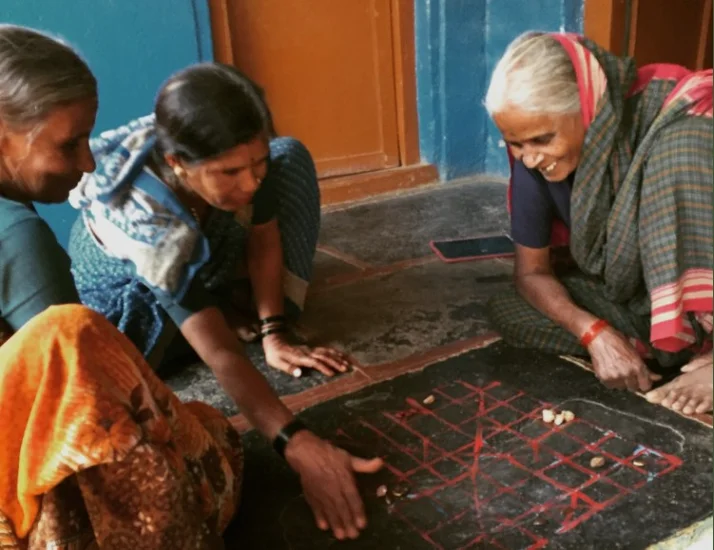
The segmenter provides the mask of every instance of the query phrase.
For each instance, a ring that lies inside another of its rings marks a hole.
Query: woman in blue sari
[[[0,549],[15,550],[131,549],[136,550],[212,549],[225,547],[221,535],[239,506],[244,454],[238,433],[220,413],[203,403],[183,403],[163,385],[134,345],[99,313],[79,305],[67,255],[32,204],[64,202],[84,173],[96,170],[89,140],[98,106],[97,83],[88,66],[70,47],[32,29],[0,24],[0,427]],[[257,431],[270,440],[298,476],[319,528],[332,528],[336,538],[356,537],[367,523],[353,472],[376,472],[382,461],[357,459],[316,436],[295,418],[237,347],[235,337],[218,323],[199,350],[207,357],[219,381]],[[210,309],[186,321],[187,333],[198,334],[217,318]],[[144,225],[146,242],[161,240]],[[106,202],[114,207],[122,203],[122,192]],[[101,233],[102,241],[116,245],[111,234]],[[152,199],[135,195],[147,205],[159,206]],[[142,221],[128,224],[140,230]]]
[[[106,316],[139,347],[155,368],[167,362],[186,341],[210,367],[225,350],[239,346],[238,339],[249,340],[261,336],[268,365],[298,377],[304,368],[313,368],[328,376],[347,370],[348,359],[336,350],[295,345],[288,338],[289,324],[303,308],[320,226],[320,199],[315,168],[308,150],[295,139],[274,136],[271,116],[260,89],[234,68],[210,62],[189,67],[170,78],[158,93],[154,114],[103,134],[90,143],[98,166],[96,172],[86,175],[69,199],[83,213],[73,229],[70,245],[74,277],[83,302]]]

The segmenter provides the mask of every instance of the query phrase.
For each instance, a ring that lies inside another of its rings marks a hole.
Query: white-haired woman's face
[[[539,170],[548,181],[558,182],[564,180],[575,171],[579,163],[585,132],[580,112],[562,115],[530,113],[513,107],[493,115],[494,121],[515,158],[523,162],[527,168]]]
[[[98,105],[96,98],[89,98],[56,107],[37,127],[19,130],[14,130],[3,126],[0,120],[0,179],[7,179],[12,188],[12,197],[20,200],[47,203],[59,203],[67,200],[69,193],[79,182],[83,174],[94,171],[95,164],[89,145],[89,137],[94,126]]]

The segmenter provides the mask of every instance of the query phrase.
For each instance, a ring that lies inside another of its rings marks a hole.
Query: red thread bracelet
[[[602,319],[597,319],[590,327],[582,336],[580,340],[581,345],[586,348],[589,346],[602,331],[609,327],[608,322]]]

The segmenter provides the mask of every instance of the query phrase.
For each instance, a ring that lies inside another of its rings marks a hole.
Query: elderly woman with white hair
[[[515,289],[492,298],[489,307],[490,320],[508,343],[553,353],[589,355],[598,378],[609,387],[645,392],[649,400],[688,414],[712,411],[712,270],[713,258],[712,181],[712,71],[693,72],[675,65],[650,65],[637,70],[632,59],[616,57],[580,36],[531,32],[513,41],[495,68],[486,99],[486,107],[507,143],[512,170],[508,196],[513,238],[516,244]],[[567,245],[573,261],[565,272],[553,266],[554,251]],[[662,373],[672,380],[652,390]]]
[[[69,45],[29,28],[0,24],[0,427],[0,548],[7,550],[159,550],[224,548],[222,534],[238,509],[243,471],[243,454],[240,436],[224,416],[203,402],[182,403],[157,377],[136,346],[101,314],[81,305],[70,270],[70,261],[47,224],[38,215],[32,203],[62,203],[84,174],[96,169],[89,142],[98,106],[97,81],[87,65]],[[316,436],[295,418],[236,346],[220,355],[223,363],[213,372],[248,420],[274,444],[276,450],[297,473],[319,529],[331,529],[337,539],[356,538],[367,522],[354,473],[379,470],[383,462],[355,457]]]

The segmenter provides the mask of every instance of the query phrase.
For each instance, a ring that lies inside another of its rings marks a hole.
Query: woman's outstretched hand
[[[375,473],[382,468],[384,462],[380,458],[368,459],[358,458],[320,438],[305,429],[297,433],[288,442],[285,452],[286,460],[293,470],[299,475],[306,499],[312,510],[318,527],[322,530],[331,529],[335,537],[340,540],[345,538],[356,539],[360,531],[366,528],[367,521],[362,500],[357,487],[355,473]]]

